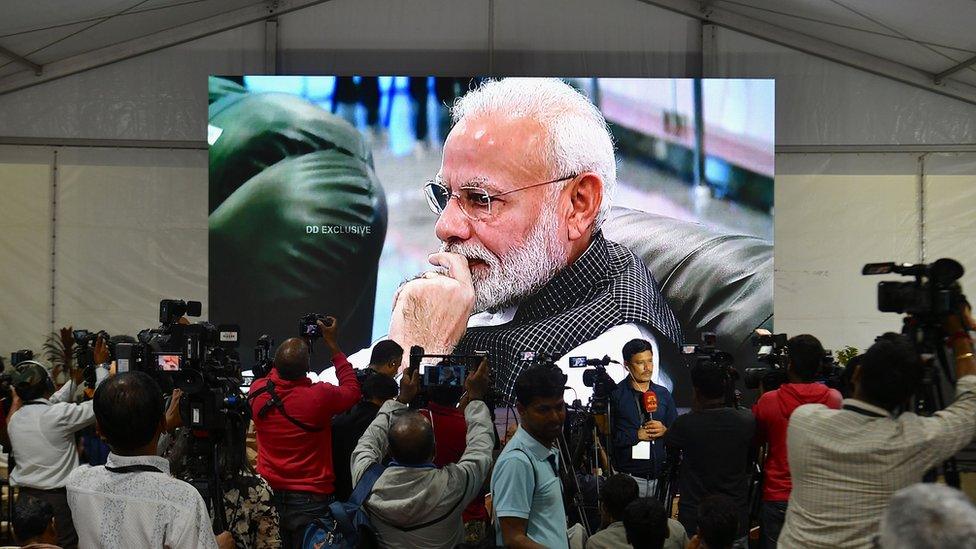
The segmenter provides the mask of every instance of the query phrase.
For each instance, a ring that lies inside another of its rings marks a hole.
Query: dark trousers
[[[324,517],[328,510],[328,506],[334,501],[333,495],[319,494],[298,491],[275,490],[273,499],[279,516],[279,525],[282,549],[301,549],[305,532],[308,526],[314,519]]]
[[[26,487],[19,487],[19,497],[30,496],[47,502],[53,507],[55,527],[58,538],[58,545],[64,549],[78,549],[78,537],[73,522],[70,509],[67,502],[66,492],[65,488],[50,490],[44,490]]]
[[[787,509],[787,501],[763,501],[760,513],[761,539],[760,549],[775,549],[784,522]]]

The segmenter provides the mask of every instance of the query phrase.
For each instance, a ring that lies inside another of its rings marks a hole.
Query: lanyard
[[[876,412],[867,410],[856,406],[851,404],[843,404],[842,408],[859,414],[871,417],[880,418],[889,417],[886,415],[880,414]]]
[[[108,472],[123,474],[121,473],[141,472],[164,473],[160,468],[145,464],[134,464],[130,465],[117,467],[104,466]]]

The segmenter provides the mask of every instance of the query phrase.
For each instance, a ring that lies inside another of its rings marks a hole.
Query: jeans
[[[636,481],[639,489],[639,498],[654,498],[658,481],[657,479],[650,479],[629,475]]]
[[[761,531],[760,546],[761,549],[775,549],[784,522],[787,509],[787,501],[763,501],[760,513],[760,527]]]
[[[328,512],[328,508],[334,499],[332,495],[318,494],[298,491],[278,490],[274,492],[273,500],[279,516],[280,523],[279,527],[282,544],[282,549],[300,549],[308,526],[314,519],[323,517]]]

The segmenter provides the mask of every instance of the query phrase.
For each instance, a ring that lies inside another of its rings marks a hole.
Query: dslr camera
[[[299,336],[311,340],[321,338],[323,334],[317,323],[319,321],[321,321],[328,326],[330,323],[327,319],[327,315],[316,313],[309,313],[303,316],[302,316],[299,322]]]
[[[82,369],[84,382],[87,387],[94,388],[96,381],[96,377],[94,359],[94,348],[99,337],[101,337],[105,344],[109,346],[110,335],[104,331],[92,332],[83,330],[73,330],[72,335],[76,345],[75,356],[77,366]],[[112,349],[110,348],[110,356],[112,356]]]

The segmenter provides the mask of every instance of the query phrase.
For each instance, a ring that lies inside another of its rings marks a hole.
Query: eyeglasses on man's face
[[[461,186],[456,192],[451,192],[448,187],[436,179],[427,181],[424,187],[425,196],[432,212],[440,216],[448,206],[451,198],[455,198],[462,213],[471,220],[483,221],[492,217],[492,205],[493,199],[527,189],[551,184],[575,178],[580,174],[574,174],[547,181],[526,186],[500,193],[490,194],[487,189],[472,185]]]

